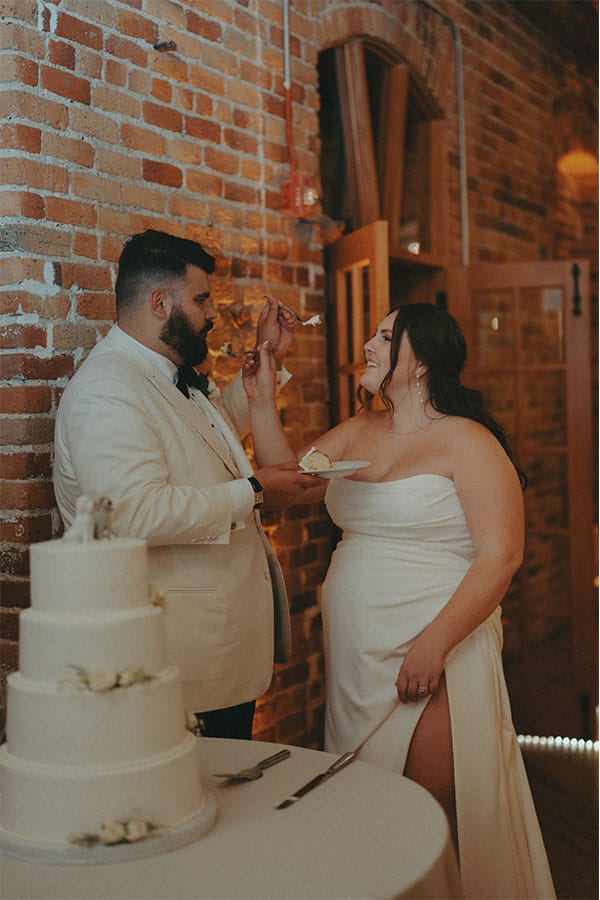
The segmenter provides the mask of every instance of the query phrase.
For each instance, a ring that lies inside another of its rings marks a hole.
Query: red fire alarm
[[[283,183],[281,187],[282,211],[293,215],[300,218],[308,218],[312,213],[317,200],[317,190],[306,180],[302,174],[292,171],[288,182]]]

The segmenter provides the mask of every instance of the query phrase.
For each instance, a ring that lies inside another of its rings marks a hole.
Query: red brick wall
[[[284,123],[282,3],[275,0],[6,0],[0,6],[0,152],[2,163],[0,270],[0,362],[6,386],[0,389],[1,457],[0,541],[4,572],[2,586],[4,669],[15,667],[19,610],[28,604],[28,544],[60,532],[51,486],[52,423],[62,389],[86,353],[107,330],[113,318],[114,265],[126,237],[151,225],[201,240],[219,260],[212,287],[221,316],[212,344],[216,347],[232,336],[231,302],[245,303],[255,321],[266,289],[308,315],[325,309],[323,250],[318,225],[302,226],[280,210],[280,186],[289,176]],[[472,262],[534,259],[573,251],[561,233],[555,164],[572,126],[557,104],[564,92],[596,97],[593,78],[569,48],[555,48],[507,2],[480,3],[449,0],[437,5],[461,27],[463,51]],[[290,41],[295,149],[299,171],[318,183],[319,162],[317,58],[319,51],[354,34],[365,34],[396,47],[448,116],[449,249],[451,262],[460,263],[460,219],[453,44],[449,26],[419,2],[291,0]],[[273,687],[258,710],[257,733],[276,740],[319,745],[323,702],[323,681],[318,592],[330,555],[332,536],[322,507],[292,510],[265,523],[278,549],[290,588],[295,649],[291,662],[276,671]],[[285,392],[282,415],[296,447],[313,439],[328,423],[326,335],[323,328],[300,333],[290,366],[297,376]],[[216,354],[212,360],[215,379],[226,382],[236,367]],[[589,111],[585,140],[596,155],[594,110]],[[156,41],[176,41],[176,52],[154,51]],[[593,233],[598,204],[584,216]],[[235,333],[249,341],[250,325]]]

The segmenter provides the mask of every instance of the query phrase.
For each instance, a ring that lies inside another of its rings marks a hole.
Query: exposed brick
[[[172,165],[147,159],[143,159],[143,180],[174,187],[180,187],[183,181],[181,169]]]
[[[203,140],[207,140],[216,143],[220,143],[221,139],[221,128],[219,124],[211,120],[192,116],[185,116],[185,131],[189,136]]]
[[[187,11],[186,24],[187,30],[193,34],[199,35],[206,40],[216,42],[221,42],[223,33],[222,27],[211,18],[205,18],[192,11]]]
[[[97,343],[96,334],[96,330],[94,326],[81,323],[72,324],[70,323],[57,323],[53,329],[53,341],[54,345],[57,350],[75,350],[78,348],[91,348]]]
[[[58,13],[56,27],[56,34],[59,36],[95,49],[101,49],[103,42],[103,35],[101,29],[87,22],[63,12]]]
[[[2,377],[8,380],[21,377],[32,380],[54,380],[73,374],[73,360],[71,356],[57,356],[49,358],[43,358],[24,354],[6,354],[0,357],[0,370]]]
[[[46,199],[45,207],[48,220],[60,222],[66,224],[78,225],[82,227],[92,228],[96,225],[97,217],[97,207],[93,204],[84,202],[81,198],[76,200],[60,197],[49,196]]]
[[[28,223],[26,226],[21,224],[7,225],[0,236],[0,249],[5,250],[27,251],[31,253],[43,254],[50,257],[69,255],[71,244],[71,235],[66,231],[61,231],[55,226],[49,226]]]
[[[105,67],[105,72],[106,82],[112,84],[120,86],[124,86],[127,81],[127,70],[126,66],[112,59],[107,59]]]
[[[50,509],[55,503],[52,483],[48,481],[32,481],[0,482],[0,501],[2,508],[7,510]],[[11,574],[28,574],[26,573],[12,572]]]
[[[34,60],[8,54],[4,54],[2,60],[2,67],[3,81],[6,83],[15,82],[32,86],[38,85],[38,65]]]
[[[67,138],[62,135],[50,133],[45,133],[42,144],[44,153],[48,155],[68,160],[71,165],[83,166],[89,169],[94,165],[94,149],[89,141],[75,140],[72,138]]]
[[[3,417],[0,421],[0,446],[25,446],[46,445],[52,441],[54,432],[54,421],[46,415],[24,417]]]
[[[97,259],[98,242],[95,235],[77,232],[73,236],[73,252],[74,256],[86,257],[90,259]]]
[[[0,642],[0,654],[2,658],[2,669],[7,668],[8,672],[15,671],[18,667],[18,648],[14,647],[14,654],[8,651],[8,641],[16,642],[19,638],[19,609],[0,609],[1,621],[1,630],[2,638]],[[0,602],[2,602],[2,586],[0,583]],[[14,655],[14,659],[9,662],[9,658]]]
[[[169,107],[160,105],[153,103],[147,102],[143,104],[143,115],[144,119],[147,123],[169,131],[180,132],[183,130],[183,117],[180,112]]]
[[[105,266],[97,265],[70,264],[66,263],[62,265],[63,280],[63,284],[66,289],[75,286],[81,289],[100,290],[108,290],[112,289],[112,285],[109,272]]]
[[[115,299],[113,294],[96,293],[88,292],[78,297],[76,306],[77,314],[91,320],[114,320],[116,313]]]
[[[226,128],[223,133],[223,139],[225,144],[235,151],[239,151],[244,153],[257,155],[258,145],[256,138],[250,135],[240,131]]]
[[[37,219],[44,218],[46,210],[44,198],[38,194],[18,191],[6,191],[0,195],[0,215],[5,217],[20,216],[27,218]]]
[[[238,203],[254,204],[258,202],[258,191],[254,188],[230,182],[225,185],[225,199]]]
[[[186,175],[186,186],[188,190],[195,191],[202,195],[202,194],[215,197],[220,197],[222,193],[222,179],[217,176],[207,174],[199,169],[190,169]]]
[[[0,546],[0,566],[4,574],[10,576],[22,577],[29,575],[29,564],[28,553],[26,549],[22,547],[4,544]],[[0,497],[4,493],[0,484]]]
[[[121,136],[123,144],[131,149],[147,153],[149,146],[151,146],[154,153],[158,156],[163,156],[165,152],[166,142],[162,135],[157,134],[147,127],[134,126],[124,122],[121,128]]]
[[[148,20],[145,16],[132,12],[123,11],[119,10],[117,14],[117,28],[120,33],[129,35],[143,40],[153,45],[156,43],[158,37],[156,24]]]
[[[53,65],[67,68],[72,71],[75,69],[75,50],[73,46],[64,42],[52,40],[49,45],[49,60]]]
[[[172,100],[172,95],[173,91],[170,83],[163,79],[154,79],[152,83],[152,96],[159,101],[165,103],[170,103]]]
[[[32,387],[28,386],[15,386],[11,387],[0,387],[0,412],[5,413],[27,413],[47,411],[51,408],[51,393],[49,387],[39,386]]]
[[[41,84],[43,88],[68,99],[74,100],[87,105],[89,104],[91,95],[89,82],[70,73],[46,66],[41,66]]]
[[[208,167],[223,174],[234,175],[238,173],[240,164],[238,156],[232,153],[227,153],[208,146],[205,150],[205,162]]]
[[[66,295],[42,296],[20,291],[0,291],[0,315],[29,314],[36,315],[46,319],[61,319],[67,315],[70,305],[70,300]]]
[[[66,192],[68,188],[68,174],[63,167],[45,164],[32,159],[22,158],[5,158],[2,163],[3,179],[5,183],[53,191]]]
[[[121,117],[136,119],[139,117],[139,102],[137,98],[131,96],[125,92],[109,86],[99,85],[94,87],[93,98],[93,104],[95,109],[99,109],[111,114]]]
[[[109,35],[106,44],[106,49],[108,53],[121,59],[125,59],[133,64],[142,68],[146,66],[147,54],[139,46],[131,41],[115,35]]]
[[[29,453],[13,453],[0,455],[0,477],[10,480],[20,480],[30,478],[47,478],[51,476],[51,455],[47,452],[42,453],[36,452]]]
[[[46,329],[31,325],[21,325],[16,323],[0,326],[0,348],[5,349],[47,347],[47,334]]]
[[[0,147],[11,149],[18,149],[28,153],[39,153],[41,149],[41,129],[27,125],[16,123],[3,123],[0,127]]]
[[[2,607],[7,608],[13,607],[23,609],[29,607],[30,603],[30,586],[28,581],[21,581],[2,579],[0,582],[0,602]]]

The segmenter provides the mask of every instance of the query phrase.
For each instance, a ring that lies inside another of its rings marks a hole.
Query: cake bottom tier
[[[36,764],[13,757],[4,745],[0,750],[0,817],[3,835],[36,844],[67,846],[75,839],[87,835],[98,835],[104,824],[135,820],[159,829],[180,825],[198,815],[204,807],[206,800],[201,783],[197,757],[198,739],[189,733],[182,742],[171,751],[126,765],[94,767]]]

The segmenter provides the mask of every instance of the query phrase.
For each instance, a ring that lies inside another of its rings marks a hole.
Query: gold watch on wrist
[[[254,510],[258,509],[263,506],[264,500],[264,492],[262,486],[256,477],[250,476],[248,479],[255,493],[255,502],[253,508]]]

